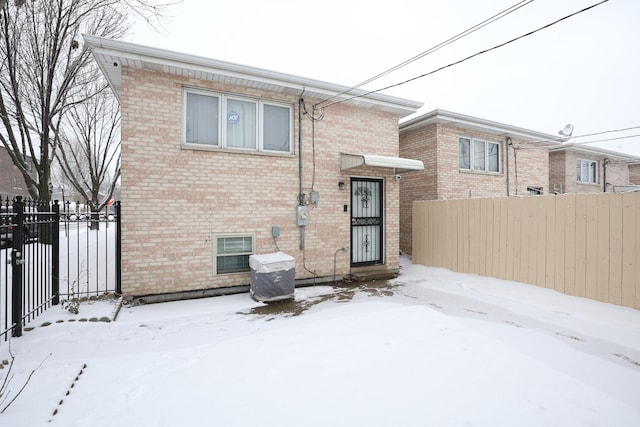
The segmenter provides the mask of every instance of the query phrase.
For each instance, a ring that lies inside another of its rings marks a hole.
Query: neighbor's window
[[[596,161],[580,159],[577,159],[577,181],[584,183],[597,183],[597,176],[598,164]]]
[[[291,105],[224,94],[193,90],[185,90],[184,135],[184,143],[190,144],[243,150],[288,153],[292,153],[293,111]]]
[[[536,187],[528,186],[527,189],[527,194],[531,196],[540,195],[541,195],[543,191],[542,187]]]
[[[253,236],[242,235],[240,236],[217,236],[216,274],[225,274],[249,271],[249,257],[253,252]]]
[[[472,138],[461,137],[459,140],[459,168],[469,170],[487,172],[500,172],[500,144],[493,142]]]

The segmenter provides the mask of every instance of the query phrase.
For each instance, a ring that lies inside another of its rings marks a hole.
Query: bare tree
[[[67,123],[60,132],[60,144],[55,154],[66,182],[70,184],[78,195],[86,202],[92,212],[96,214],[104,208],[112,196],[120,174],[120,153],[119,149],[120,135],[120,117],[118,104],[110,89],[105,88],[101,91],[95,88],[96,84],[86,87],[87,96],[94,94],[84,102],[69,110]]]
[[[91,58],[89,49],[81,44],[81,34],[85,33],[117,39],[123,37],[131,24],[130,16],[138,15],[152,23],[163,16],[164,11],[177,1],[170,1],[160,4],[145,0],[27,0],[13,4],[7,1],[0,11],[0,140],[23,175],[31,198],[50,201],[51,166],[62,144],[63,130],[72,125],[67,125],[69,112],[90,99],[105,88],[91,84],[99,80],[99,73]],[[29,173],[28,158],[32,159],[35,173]],[[86,87],[94,87],[95,93],[87,92]]]

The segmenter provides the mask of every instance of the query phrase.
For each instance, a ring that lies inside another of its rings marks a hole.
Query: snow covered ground
[[[122,308],[115,322],[69,321],[70,315],[55,307],[36,320],[36,328],[10,344],[15,360],[10,388],[15,393],[32,370],[43,361],[20,396],[0,417],[1,426],[425,426],[640,426],[640,311],[568,296],[532,286],[413,265],[404,258],[401,276],[390,285],[340,287],[321,286],[296,289],[296,302],[265,306],[252,300],[248,294]],[[84,303],[76,320],[113,314],[113,301]],[[7,345],[0,346],[0,359],[9,358]]]

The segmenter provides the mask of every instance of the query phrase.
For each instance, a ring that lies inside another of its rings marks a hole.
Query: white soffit
[[[388,112],[404,117],[413,114],[421,107],[422,103],[379,93],[368,93],[360,89],[352,90],[348,87],[273,71],[177,52],[84,34],[83,38],[90,48],[97,63],[119,100],[120,97],[122,67],[127,67],[173,74],[181,77],[235,84],[254,88],[299,95],[319,100],[336,99],[358,107]]]
[[[394,169],[396,173],[420,170],[424,170],[424,165],[422,161],[413,159],[366,154],[351,154],[341,153],[341,170],[348,169],[360,166],[366,166],[386,168],[390,168]]]

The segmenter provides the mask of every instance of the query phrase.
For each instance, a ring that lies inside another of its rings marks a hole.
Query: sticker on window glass
[[[239,123],[240,119],[240,114],[234,111],[231,111],[227,113],[227,119],[230,124],[235,124]]]

